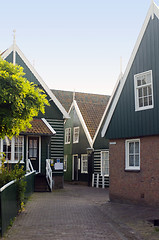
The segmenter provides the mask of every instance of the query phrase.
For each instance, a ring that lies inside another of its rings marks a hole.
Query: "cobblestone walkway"
[[[16,218],[12,227],[7,233],[3,239],[8,240],[32,240],[36,239],[41,240],[90,240],[94,239],[122,240],[133,239],[131,240],[142,239],[138,234],[140,231],[135,232],[130,228],[131,222],[128,227],[124,222],[124,218],[127,222],[130,217],[128,212],[126,210],[124,215],[124,205],[117,204],[113,205],[108,202],[108,189],[98,189],[84,186],[72,185],[65,185],[65,189],[53,191],[52,193],[34,193],[26,206],[25,211]],[[121,223],[118,213],[120,213],[122,219]],[[131,207],[131,212],[135,211]]]

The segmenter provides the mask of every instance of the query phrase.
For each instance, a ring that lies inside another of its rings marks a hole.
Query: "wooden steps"
[[[34,190],[36,192],[49,192],[50,190],[49,186],[47,182],[46,177],[44,174],[39,173],[35,175],[35,183],[34,187],[35,185]]]

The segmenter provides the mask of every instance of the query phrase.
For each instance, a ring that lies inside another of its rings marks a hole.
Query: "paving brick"
[[[57,240],[83,240],[104,239],[109,240],[144,239],[141,230],[146,226],[137,224],[139,228],[137,230],[136,226],[132,228],[132,224],[143,217],[140,211],[140,207],[121,204],[114,204],[109,202],[109,194],[108,189],[100,189],[88,187],[87,186],[72,185],[66,184],[63,190],[55,190],[51,193],[48,192],[44,193],[34,193],[26,206],[25,211],[16,218],[12,227],[6,234],[4,240],[15,240],[19,239],[24,240],[32,240],[37,239],[48,240],[52,239]],[[130,214],[132,214],[132,223],[130,220]],[[135,216],[135,208],[137,210]],[[146,211],[142,211],[146,215]]]

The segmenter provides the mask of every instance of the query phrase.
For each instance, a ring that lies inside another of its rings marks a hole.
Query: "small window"
[[[149,109],[152,108],[153,108],[153,85],[152,76],[152,72],[151,70],[149,71],[138,74],[134,76],[135,94],[135,109],[136,111]]]
[[[15,137],[14,140],[15,140],[14,143],[14,159],[15,161],[19,161],[23,159],[24,145],[24,137],[22,136],[18,136],[20,137]]]
[[[64,172],[68,171],[67,170],[67,155],[64,155]]]
[[[88,173],[88,158],[87,154],[82,154],[81,157],[81,173]]]
[[[138,139],[134,139],[136,140],[126,140],[126,166],[126,170],[140,170],[140,140]]]
[[[104,176],[109,176],[109,151],[101,151],[101,175]]]
[[[11,141],[8,137],[5,137],[2,141],[2,138],[0,144],[1,142],[0,150],[3,154],[4,158],[5,156],[6,161],[16,162],[20,161],[24,161],[24,136],[19,136],[17,137],[13,137]]]
[[[66,128],[65,131],[65,144],[70,144],[71,140],[71,128]]]
[[[78,143],[79,141],[79,127],[74,127],[73,134],[73,143]]]

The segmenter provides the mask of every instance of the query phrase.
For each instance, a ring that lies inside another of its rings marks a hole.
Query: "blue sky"
[[[55,89],[77,91],[101,94],[107,94],[111,95],[120,71],[120,57],[122,57],[123,73],[127,64],[151,2],[151,0],[133,0],[135,1],[117,0],[112,1],[106,0],[47,0],[43,1],[39,0],[29,0],[25,1],[21,0],[9,0],[1,2],[1,20],[0,27],[1,31],[0,48],[1,52],[12,45],[13,39],[13,29],[16,29],[16,42],[19,47],[27,58],[32,63],[39,74],[50,88]],[[159,0],[155,3],[159,6]]]

